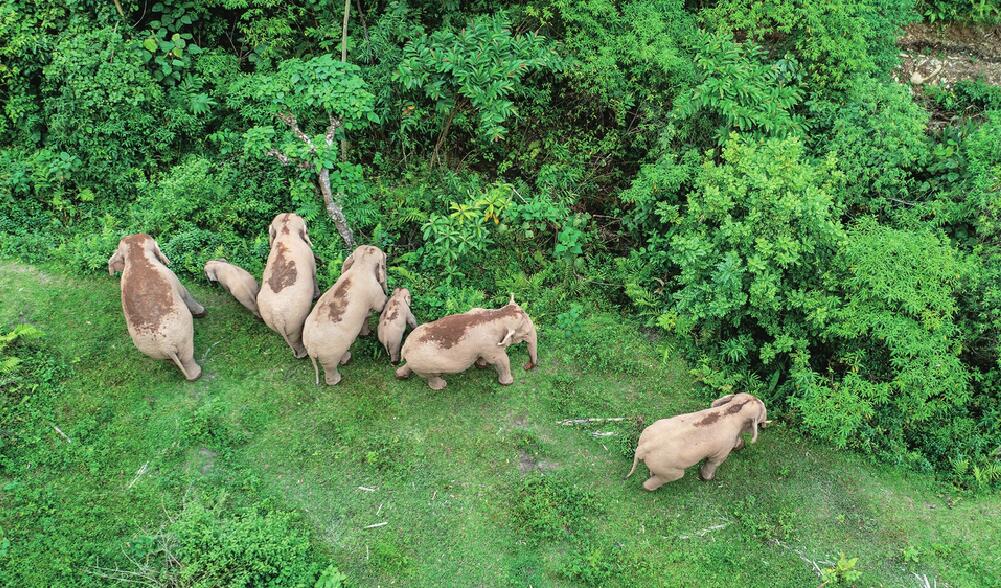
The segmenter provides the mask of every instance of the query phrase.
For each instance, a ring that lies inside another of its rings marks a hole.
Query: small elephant
[[[243,306],[258,318],[262,317],[257,306],[257,298],[260,288],[257,282],[251,274],[242,268],[228,262],[224,259],[206,261],[204,269],[207,279],[212,282],[218,282]]]
[[[652,476],[642,484],[647,491],[654,491],[665,483],[679,479],[684,476],[685,469],[706,459],[699,476],[704,480],[712,480],[717,469],[733,450],[744,448],[743,432],[752,432],[751,443],[756,443],[759,425],[763,427],[768,424],[766,408],[761,400],[749,394],[730,394],[711,403],[711,408],[692,413],[684,413],[668,419],[658,420],[641,432],[632,467],[627,478],[633,474],[640,459],[646,464]]]
[[[412,329],[417,327],[416,320],[410,309],[411,297],[409,290],[405,288],[396,288],[386,305],[380,317],[377,333],[378,338],[390,356],[391,363],[395,364],[399,362],[401,348],[405,331],[408,326]]]
[[[303,326],[312,306],[312,302],[319,294],[316,278],[316,265],[305,221],[294,213],[276,215],[269,227],[270,254],[262,277],[261,287],[257,299],[257,306],[261,317],[267,326],[282,336],[297,358],[304,358],[307,353],[302,341]]]
[[[313,363],[316,382],[319,386],[318,362],[323,368],[327,385],[336,385],[341,379],[337,366],[347,363],[351,356],[349,349],[358,335],[367,333],[367,323],[370,311],[381,312],[386,304],[386,254],[376,246],[360,246],[343,262],[341,275],[332,288],[322,295],[306,319],[303,334],[305,348]]]
[[[201,367],[194,361],[193,332],[193,317],[203,317],[206,313],[204,307],[195,300],[166,265],[170,263],[154,239],[145,234],[134,234],[122,239],[113,255],[108,259],[108,270],[111,275],[121,271],[121,298],[128,331],[137,349],[153,359],[172,359],[187,380],[196,380],[201,374]]]
[[[409,336],[403,346],[401,356],[407,363],[396,370],[396,376],[402,380],[414,373],[427,380],[428,386],[435,390],[442,390],[447,384],[441,375],[462,372],[475,363],[480,367],[494,365],[502,385],[514,383],[506,350],[510,345],[527,341],[530,361],[523,366],[527,370],[533,369],[538,363],[537,350],[537,333],[531,318],[516,304],[512,295],[509,304],[497,310],[473,309],[465,313],[447,316],[416,328]]]

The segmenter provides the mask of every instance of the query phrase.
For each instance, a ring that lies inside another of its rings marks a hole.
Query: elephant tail
[[[634,473],[636,468],[637,468],[638,462],[640,458],[640,448],[638,445],[634,455],[634,460],[631,469],[625,478],[628,479]]]
[[[315,383],[318,387],[320,383],[319,381],[318,368],[316,359],[313,355],[309,355],[314,369]]]

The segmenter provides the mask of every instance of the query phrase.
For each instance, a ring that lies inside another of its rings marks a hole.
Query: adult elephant
[[[312,302],[319,294],[316,278],[316,265],[305,221],[294,213],[276,215],[269,227],[270,254],[262,277],[262,284],[256,301],[260,315],[267,326],[281,335],[292,349],[296,358],[304,358],[307,354],[302,339],[303,326],[312,306]]]
[[[303,341],[314,366],[316,381],[319,385],[319,374],[317,363],[323,368],[327,385],[335,385],[342,379],[337,367],[350,359],[350,347],[359,334],[368,334],[367,323],[370,312],[381,312],[386,304],[386,254],[378,247],[367,245],[358,248],[343,262],[341,275],[337,281],[318,301],[306,320],[303,335]]]
[[[410,334],[403,346],[401,357],[407,363],[396,370],[397,378],[405,378],[414,373],[425,379],[432,389],[441,390],[448,385],[441,375],[461,373],[475,363],[479,366],[494,365],[500,383],[505,386],[514,382],[506,349],[511,345],[527,341],[530,361],[523,366],[527,370],[533,369],[538,363],[537,348],[537,333],[533,321],[521,307],[516,304],[512,295],[509,304],[499,309],[473,309],[465,313],[452,315],[421,325]]]

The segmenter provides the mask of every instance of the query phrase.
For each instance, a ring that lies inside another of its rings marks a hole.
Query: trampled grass
[[[650,341],[633,326],[617,320],[588,320],[572,334],[544,328],[540,342],[540,367],[530,374],[516,367],[514,386],[500,387],[492,370],[475,370],[449,380],[448,389],[435,393],[418,380],[399,381],[374,338],[358,341],[339,387],[314,386],[310,362],[294,359],[282,341],[220,290],[192,283],[190,289],[209,311],[196,325],[196,356],[205,370],[201,381],[185,383],[173,365],[144,357],[132,347],[121,314],[117,278],[68,276],[14,264],[0,264],[0,331],[27,321],[75,368],[55,403],[54,422],[37,426],[49,455],[0,482],[0,527],[10,542],[0,566],[23,586],[104,585],[97,568],[128,568],[129,541],[143,530],[155,529],[195,496],[297,511],[319,550],[349,576],[352,586],[817,586],[815,566],[827,567],[841,554],[859,558],[860,586],[918,586],[915,573],[938,581],[939,586],[1001,586],[1001,498],[959,495],[927,476],[880,465],[808,440],[781,423],[761,433],[758,443],[728,458],[714,482],[699,481],[695,471],[651,494],[641,489],[645,468],[626,481],[637,417],[647,422],[706,405],[680,359],[662,360],[664,342]],[[559,420],[586,417],[627,417],[627,421],[563,427]],[[526,361],[522,346],[513,351],[512,365]],[[50,425],[58,426],[72,442],[66,442]]]

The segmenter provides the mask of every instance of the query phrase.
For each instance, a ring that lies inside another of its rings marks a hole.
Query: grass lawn
[[[517,366],[514,386],[500,387],[493,371],[472,369],[436,393],[417,378],[399,382],[374,337],[356,342],[339,387],[314,387],[311,363],[294,359],[284,342],[219,289],[188,283],[190,290],[208,309],[208,317],[196,321],[196,358],[205,369],[200,381],[186,383],[172,363],[148,359],[135,350],[124,327],[117,276],[75,277],[13,263],[0,264],[0,332],[26,321],[45,333],[45,344],[74,367],[53,404],[52,423],[38,422],[42,451],[17,471],[0,469],[0,534],[9,544],[0,551],[0,577],[17,586],[105,585],[96,568],[128,568],[132,539],[160,526],[194,500],[295,511],[319,554],[349,576],[351,586],[817,586],[815,564],[827,568],[842,553],[858,560],[859,586],[919,586],[915,572],[946,587],[1001,586],[1001,497],[958,495],[927,476],[879,465],[804,438],[780,422],[761,433],[758,443],[730,456],[712,483],[699,480],[695,471],[651,494],[641,490],[645,467],[627,481],[636,422],[562,427],[558,420],[579,417],[641,417],[645,422],[708,406],[681,362],[620,318],[599,314],[568,334],[540,324],[540,368],[528,374]],[[525,363],[524,346],[517,346],[511,364]]]

